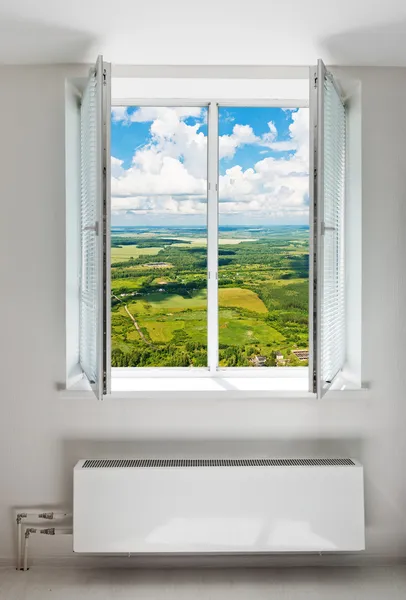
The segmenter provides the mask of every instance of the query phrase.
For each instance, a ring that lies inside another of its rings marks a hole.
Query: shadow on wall
[[[96,61],[99,45],[95,37],[86,32],[64,28],[51,24],[46,24],[40,21],[28,20],[21,17],[12,17],[0,13],[0,62],[4,64],[33,64],[81,63],[87,62],[88,56],[93,54]]]
[[[318,47],[321,57],[325,56],[330,65],[371,66],[404,66],[406,54],[406,19],[393,23],[388,23],[373,27],[361,28],[343,32],[319,41]]]

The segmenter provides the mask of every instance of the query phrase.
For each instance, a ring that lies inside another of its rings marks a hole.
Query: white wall
[[[2,215],[0,221],[1,340],[0,499],[0,557],[10,558],[14,551],[12,508],[17,506],[70,505],[72,494],[72,466],[81,457],[133,455],[307,455],[352,455],[365,464],[367,548],[371,554],[406,555],[406,466],[406,407],[404,388],[406,278],[402,275],[405,249],[406,198],[404,140],[406,136],[406,70],[386,69],[364,69],[347,71],[362,82],[363,260],[363,347],[364,379],[372,385],[371,393],[336,397],[321,401],[292,399],[243,401],[219,400],[144,400],[104,401],[63,399],[56,386],[65,380],[65,76],[81,75],[83,70],[64,66],[37,68],[1,68],[0,123],[1,138],[0,153]],[[55,539],[43,541],[41,552],[51,554]]]

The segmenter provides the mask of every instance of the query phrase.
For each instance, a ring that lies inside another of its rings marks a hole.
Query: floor
[[[51,568],[35,567],[25,573],[9,569],[0,569],[0,600],[43,600],[47,598],[62,600],[131,600],[201,600],[268,600],[273,598],[277,600],[336,600],[340,599],[359,600],[406,600],[406,566],[363,568],[348,567],[329,568],[325,567],[296,569],[288,568],[281,569],[219,570],[171,570],[89,569]]]

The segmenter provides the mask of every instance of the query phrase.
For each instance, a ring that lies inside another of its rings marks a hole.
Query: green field
[[[220,309],[219,322],[219,330],[220,344],[235,345],[257,344],[262,348],[268,344],[284,342],[284,337],[278,331],[266,323],[259,321],[254,318],[242,318],[237,314],[233,314],[232,319],[224,318]]]
[[[204,321],[196,320],[179,320],[175,321],[164,320],[160,321],[146,321],[144,322],[150,338],[152,342],[171,342],[176,331],[181,331],[187,335],[189,331],[193,330],[193,339],[202,344],[206,344],[207,333],[207,329]]]
[[[169,295],[162,293],[152,293],[141,297],[133,302],[132,298],[128,303],[128,308],[132,314],[142,315],[161,314],[195,309],[199,310],[206,309],[207,301],[207,294],[204,289],[192,295],[185,298],[179,295]],[[120,314],[124,314],[125,310],[122,306],[119,310]]]
[[[117,279],[112,278],[111,285],[111,290],[113,294],[122,293],[134,293],[142,289],[149,277],[138,271],[138,277],[136,272],[133,277],[129,277]]]
[[[207,286],[206,237],[201,228],[149,228],[141,230],[134,228],[120,228],[112,234],[112,366],[207,366]],[[293,354],[294,349],[307,349],[308,342],[308,228],[303,226],[293,227],[228,228],[220,231],[219,252],[219,366],[254,366],[256,356],[266,357],[266,366],[276,365],[276,355],[282,353],[287,366],[306,365]]]
[[[147,255],[152,256],[157,254],[162,248],[139,248],[135,245],[129,245],[121,247],[116,247],[112,248],[111,255],[111,262],[112,264],[138,257],[142,255]]]
[[[237,307],[245,309],[261,314],[266,314],[268,311],[265,305],[255,292],[249,289],[235,288],[219,288],[219,307]]]

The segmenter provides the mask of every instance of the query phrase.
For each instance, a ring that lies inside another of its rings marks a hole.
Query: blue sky
[[[206,219],[207,165],[207,108],[130,107],[113,109],[111,131],[112,177],[112,225],[203,225]],[[281,108],[241,107],[219,107],[219,145],[220,221],[221,225],[284,224],[308,224],[308,109],[285,110]]]
[[[245,108],[225,107],[219,107],[219,135],[228,135],[232,134],[233,127],[236,123],[251,126],[256,135],[260,136],[269,132],[268,121],[274,122],[278,132],[278,140],[289,140],[289,126],[292,122],[292,111],[286,112],[279,108],[273,108],[249,107]],[[220,162],[220,173],[224,174],[226,169],[232,164],[239,164],[245,169],[251,167],[257,162],[266,157],[271,157],[280,158],[289,156],[293,152],[288,152],[278,153],[260,146],[251,144],[238,148],[233,159],[223,158]]]

